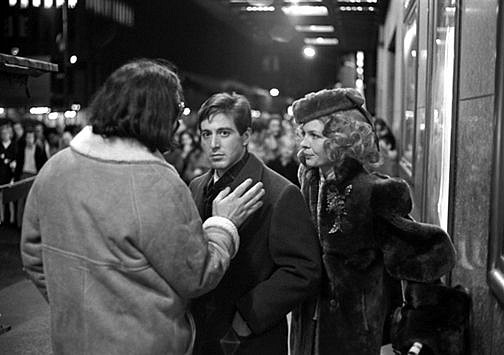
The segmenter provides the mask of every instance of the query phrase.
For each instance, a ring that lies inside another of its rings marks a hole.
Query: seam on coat
[[[119,263],[105,262],[92,259],[84,256],[55,247],[46,244],[42,244],[43,248],[48,251],[57,253],[62,254],[70,258],[77,260],[85,261],[99,266],[116,268],[119,269],[126,269],[130,271],[142,271],[151,267],[151,265],[147,263],[143,265],[139,266],[129,266]]]
[[[136,193],[135,179],[134,174],[129,174],[130,176],[130,189],[131,193],[132,205],[137,221],[138,227],[137,235],[140,241],[140,245],[142,242],[141,238],[142,234],[142,224],[138,207]]]

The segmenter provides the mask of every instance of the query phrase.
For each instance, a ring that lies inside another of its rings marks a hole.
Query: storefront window
[[[453,95],[455,43],[456,5],[456,0],[438,0],[435,12],[435,41],[433,50],[432,85],[432,105],[430,114],[429,147],[427,166],[427,191],[425,203],[426,218],[428,222],[437,224],[446,230],[448,229],[448,213],[450,166],[453,102]]]
[[[401,150],[402,154],[400,163],[407,176],[410,178],[412,177],[412,161],[414,145],[414,138],[416,99],[417,59],[417,11],[416,7],[410,14],[405,22],[404,49],[404,101],[402,122],[401,143]]]
[[[496,76],[495,111],[495,120],[497,124],[495,132],[495,144],[492,182],[491,201],[489,252],[488,273],[488,280],[490,287],[499,300],[504,303],[504,220],[503,216],[504,204],[504,12],[499,10],[498,17]]]

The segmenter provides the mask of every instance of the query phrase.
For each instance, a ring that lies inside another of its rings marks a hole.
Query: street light
[[[304,56],[311,59],[312,58],[316,55],[316,52],[314,48],[310,46],[306,46],[303,48],[303,52]]]

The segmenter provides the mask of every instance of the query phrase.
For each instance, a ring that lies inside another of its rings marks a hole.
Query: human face
[[[324,123],[321,121],[316,119],[306,123],[300,127],[301,140],[300,147],[300,152],[304,157],[306,166],[313,168],[320,168],[323,170],[330,168],[333,164],[329,159],[324,148],[324,143],[328,138],[323,135]]]
[[[201,141],[202,147],[209,159],[211,167],[216,170],[218,176],[222,176],[225,171],[231,167],[238,161],[239,161],[245,152],[250,136],[249,130],[240,135],[232,117],[224,113],[216,113],[209,118],[201,122]]]

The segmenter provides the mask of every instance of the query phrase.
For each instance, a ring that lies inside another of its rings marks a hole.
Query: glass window
[[[404,77],[403,81],[404,93],[404,99],[402,120],[401,145],[401,166],[410,179],[412,176],[412,161],[414,146],[415,112],[416,100],[417,64],[417,11],[415,7],[408,17],[405,24],[404,41],[404,49],[403,53],[404,57]]]
[[[455,39],[456,9],[456,0],[438,0],[435,11],[435,37],[433,47],[433,53],[431,106],[429,132],[429,147],[427,163],[427,173],[425,205],[426,221],[439,225],[444,229],[448,231],[448,214],[449,192],[450,164],[452,126],[454,69],[455,63]]]
[[[494,169],[492,179],[491,203],[490,226],[489,253],[488,272],[488,281],[491,289],[501,302],[504,302],[504,220],[503,216],[504,204],[504,12],[499,10],[498,15],[497,38],[496,82],[495,105],[495,120],[497,123],[495,136],[494,165]]]

